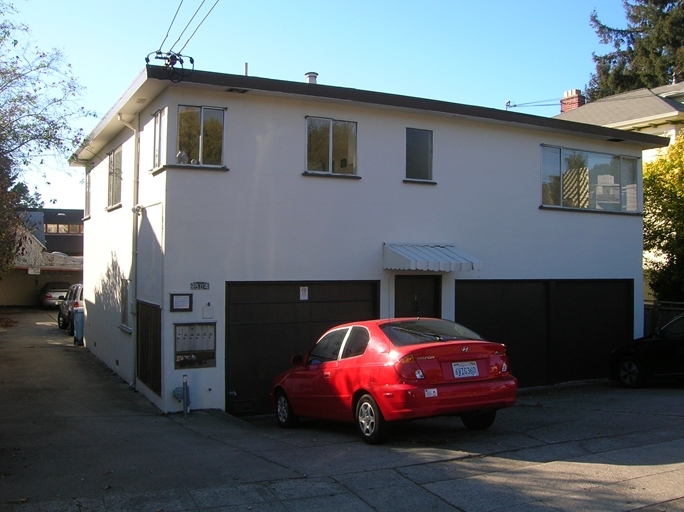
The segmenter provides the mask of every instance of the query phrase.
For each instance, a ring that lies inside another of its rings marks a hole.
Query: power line
[[[202,7],[206,0],[202,0],[202,1],[197,9],[183,30],[178,38],[173,44],[169,50],[169,52],[173,52],[173,49],[178,42],[180,41],[183,36],[183,35],[190,25],[194,19],[195,17]]]
[[[179,12],[184,0],[181,0],[176,12],[171,22],[167,31],[166,35],[161,43],[160,43],[158,52],[161,52],[162,47],[164,43],[168,37],[171,29]]]
[[[195,30],[192,34],[188,39],[185,44],[178,53],[180,54],[190,41],[197,31],[201,26],[216,6],[218,4],[219,0],[217,0],[199,24]]]

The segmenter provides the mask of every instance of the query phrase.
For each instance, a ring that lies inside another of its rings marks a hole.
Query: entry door
[[[417,275],[403,276],[399,275],[395,277],[395,317],[430,317],[441,318],[441,275],[426,275],[428,276]]]

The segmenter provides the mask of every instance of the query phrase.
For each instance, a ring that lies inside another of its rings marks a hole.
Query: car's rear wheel
[[[57,320],[58,326],[61,329],[65,329],[67,328],[67,324],[66,320],[62,314],[61,312],[62,311],[58,312]]]
[[[298,417],[294,413],[287,397],[284,391],[280,390],[276,394],[276,418],[279,426],[283,428],[290,428],[296,425],[298,421]]]
[[[468,430],[480,431],[485,430],[492,426],[496,417],[496,410],[492,411],[468,413],[461,416],[461,420]]]
[[[383,440],[385,433],[387,427],[381,412],[374,399],[370,395],[366,394],[361,397],[357,403],[356,410],[356,415],[357,425],[362,438],[367,444],[378,444]]]
[[[632,357],[625,357],[619,362],[617,375],[619,383],[624,387],[633,388],[643,386],[645,382],[644,368],[640,361]]]

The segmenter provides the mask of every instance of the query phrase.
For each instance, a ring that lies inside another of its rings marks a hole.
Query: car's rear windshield
[[[381,326],[381,328],[385,334],[395,346],[402,346],[440,341],[448,341],[469,339],[470,340],[483,340],[477,333],[457,323],[445,320],[437,319],[416,319],[412,320],[391,321]]]
[[[62,282],[50,282],[45,285],[45,289],[67,290],[69,289],[71,285],[70,283]]]

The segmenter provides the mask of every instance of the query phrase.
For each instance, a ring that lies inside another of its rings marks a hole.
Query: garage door
[[[611,350],[633,337],[633,280],[560,280],[552,281],[521,281],[456,281],[456,296],[455,319],[489,339],[502,342],[508,346],[513,372],[518,378],[521,386],[525,387],[607,377],[606,361]]]
[[[272,412],[268,394],[272,379],[280,372],[288,367],[292,355],[305,353],[326,329],[341,323],[358,320],[377,318],[379,314],[379,281],[347,281],[343,282],[226,282],[226,410],[232,414],[242,415]]]

